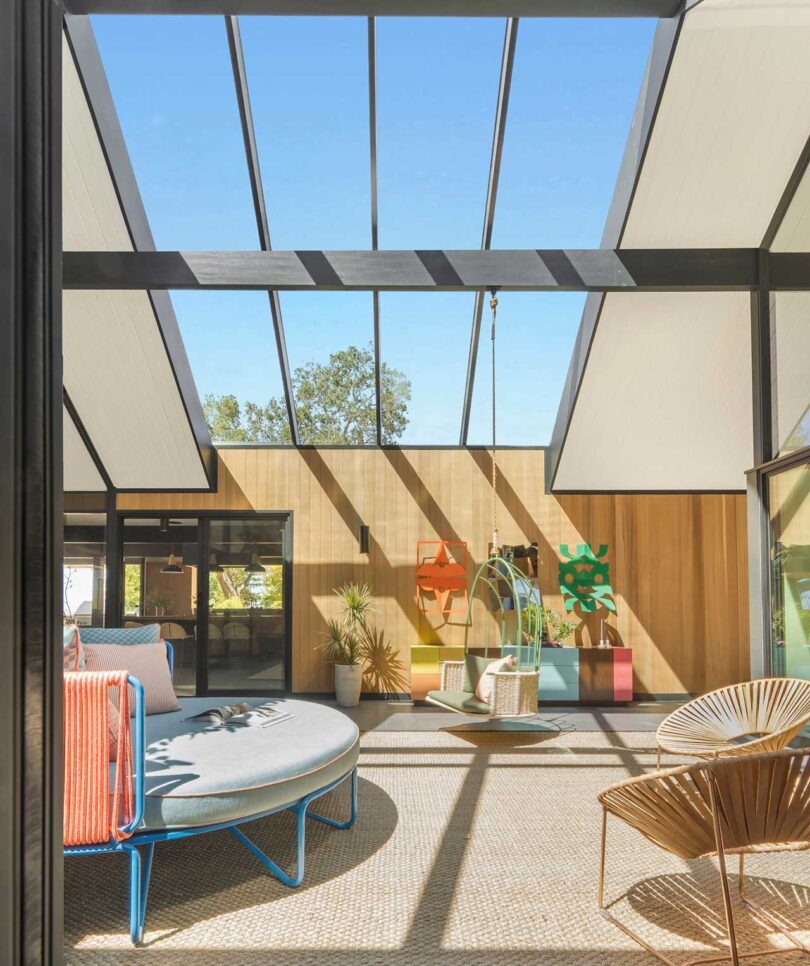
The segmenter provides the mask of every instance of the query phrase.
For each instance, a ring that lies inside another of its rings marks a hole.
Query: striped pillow
[[[125,628],[93,627],[84,627],[81,636],[82,643],[127,645],[155,643],[161,640],[160,627],[158,623]]]
[[[144,687],[146,715],[178,711],[180,707],[173,689],[164,641],[149,644],[83,644],[86,660],[86,671],[126,670],[140,681]],[[130,697],[133,715],[135,707],[134,691],[130,691]],[[117,693],[110,697],[117,707]]]
[[[84,656],[81,647],[81,641],[78,625],[68,625],[63,628],[63,671],[75,671],[84,670]]]

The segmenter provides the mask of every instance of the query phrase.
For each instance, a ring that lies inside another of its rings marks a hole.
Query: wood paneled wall
[[[120,509],[293,511],[293,690],[323,692],[331,690],[331,670],[315,647],[333,610],[332,589],[348,580],[366,580],[374,587],[379,603],[377,621],[408,667],[410,646],[415,643],[461,643],[463,628],[417,612],[415,589],[416,540],[441,538],[466,540],[474,565],[485,559],[491,531],[490,454],[480,449],[319,449],[315,450],[228,448],[219,452],[219,486],[217,494],[120,494]],[[561,609],[557,570],[560,543],[606,545],[618,610],[609,620],[611,637],[634,649],[635,691],[654,694],[701,692],[748,676],[748,638],[745,497],[739,494],[637,495],[549,495],[544,492],[544,450],[499,451],[498,518],[501,541],[508,545],[538,540],[541,590],[548,605]],[[495,623],[483,607],[475,616],[475,638],[481,643],[495,641]],[[586,646],[599,637],[599,614],[582,623],[577,639]],[[358,537],[361,522],[371,527],[370,554],[360,555]]]

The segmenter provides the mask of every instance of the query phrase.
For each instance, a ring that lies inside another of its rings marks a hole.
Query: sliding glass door
[[[197,518],[167,518],[125,518],[123,522],[122,584],[123,592],[123,618],[125,626],[158,622],[161,627],[161,636],[172,643],[174,650],[174,678],[176,691],[184,695],[194,694],[196,689],[199,631],[197,615],[199,561],[199,528]]]
[[[208,617],[207,686],[209,691],[224,693],[248,693],[286,690],[288,677],[287,660],[287,570],[286,565],[287,519],[278,518],[212,519],[208,521],[208,574],[207,589]]]
[[[121,619],[126,626],[159,622],[162,636],[174,646],[175,686],[180,694],[260,694],[285,692],[290,688],[289,646],[290,636],[290,517],[286,514],[250,515],[243,514],[150,516],[129,514],[122,518],[119,579]]]
[[[771,671],[773,675],[810,679],[810,464],[801,464],[771,474],[768,479],[770,529],[771,639]]]

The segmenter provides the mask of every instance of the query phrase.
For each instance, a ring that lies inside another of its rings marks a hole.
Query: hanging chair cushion
[[[446,706],[461,713],[480,714],[492,714],[491,705],[476,698],[474,694],[464,691],[443,691],[437,690],[428,692],[427,697],[430,701]]]
[[[481,677],[475,692],[476,697],[481,701],[485,702],[489,702],[493,692],[495,680],[493,676],[496,673],[515,669],[515,657],[510,654],[505,657],[490,662],[485,672]]]
[[[493,662],[493,657],[482,657],[467,653],[464,658],[464,676],[462,688],[469,696],[474,696],[481,680],[484,675],[488,670]]]

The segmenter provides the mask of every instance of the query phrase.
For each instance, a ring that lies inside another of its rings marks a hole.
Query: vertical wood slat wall
[[[466,539],[473,567],[485,559],[491,531],[490,453],[479,449],[295,449],[227,448],[219,451],[219,486],[217,494],[119,494],[120,509],[293,511],[293,691],[327,692],[332,688],[332,669],[314,648],[324,631],[324,619],[333,613],[332,589],[347,580],[369,581],[378,596],[377,622],[409,668],[409,646],[419,643],[462,643],[463,627],[417,611],[415,588],[416,540],[421,539]],[[551,495],[544,493],[544,450],[505,450],[499,453],[498,521],[503,544],[539,542],[540,584],[546,603],[562,611],[557,570],[560,543],[606,544],[618,611],[608,619],[610,637],[634,649],[635,692],[657,694],[700,692],[746,678],[748,671],[748,639],[745,498],[742,494],[619,494]],[[496,627],[482,605],[474,617],[477,643],[495,643]],[[576,639],[586,647],[598,641],[602,612],[583,621]],[[359,554],[360,523],[370,526],[370,554]]]

